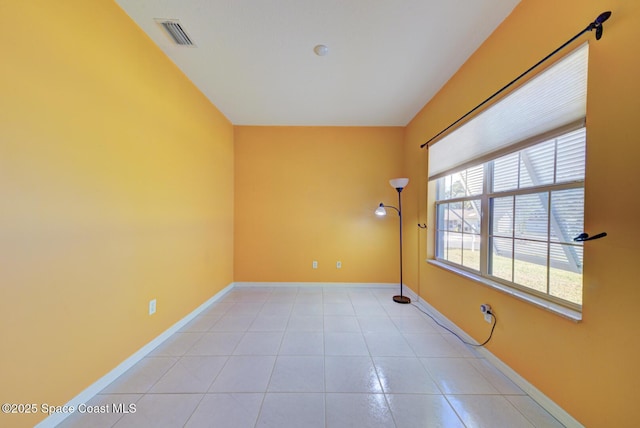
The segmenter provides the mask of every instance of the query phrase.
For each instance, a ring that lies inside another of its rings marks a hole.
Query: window
[[[439,179],[437,183],[437,198],[442,201],[437,204],[437,241],[438,257],[456,264],[461,265],[480,272],[480,258],[481,226],[480,221],[482,214],[481,196],[484,192],[484,166],[480,165]]]
[[[571,307],[579,307],[582,303],[582,244],[574,242],[573,238],[583,231],[586,129],[582,127],[545,140],[437,179],[436,184],[436,260],[459,267],[486,278]]]
[[[582,304],[582,280],[583,248],[581,242],[574,242],[573,238],[583,232],[586,130],[585,126],[587,91],[588,43],[583,45],[438,140],[429,147],[429,179],[437,190],[429,195],[435,206],[435,263],[475,278],[480,281],[575,319]]]

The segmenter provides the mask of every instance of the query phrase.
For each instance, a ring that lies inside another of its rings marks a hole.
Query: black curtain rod
[[[611,15],[610,10],[602,13],[591,23],[584,29],[564,43],[559,47],[503,87],[483,101],[475,107],[420,146],[422,149],[434,140],[443,134],[483,106],[543,63],[549,59],[586,32],[596,30],[596,41],[601,39],[603,32],[603,24]]]

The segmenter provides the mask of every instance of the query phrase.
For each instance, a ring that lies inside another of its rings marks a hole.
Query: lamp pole
[[[398,193],[398,201],[399,227],[399,239],[400,271],[400,295],[393,296],[393,300],[398,303],[407,304],[411,302],[410,298],[403,296],[403,233],[402,216],[401,197],[402,187],[397,187],[396,189]]]

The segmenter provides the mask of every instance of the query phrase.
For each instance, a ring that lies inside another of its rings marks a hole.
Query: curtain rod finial
[[[611,15],[611,11],[605,11],[598,16],[587,28],[589,31],[596,30],[596,37],[595,35],[596,40],[600,40],[602,36],[603,32],[603,23],[608,20]]]
[[[608,20],[612,13],[611,11],[607,11],[602,13],[596,18],[595,22],[600,25],[606,21],[607,20]]]

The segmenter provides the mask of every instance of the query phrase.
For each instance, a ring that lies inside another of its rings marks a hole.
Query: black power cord
[[[444,329],[456,336],[459,340],[465,344],[476,347],[482,347],[488,343],[491,339],[496,325],[497,323],[497,319],[495,315],[492,311],[489,310],[485,313],[491,315],[494,321],[489,336],[484,342],[480,344],[476,344],[470,343],[461,338],[460,336],[450,329],[443,325],[435,318],[430,314],[421,309],[420,307],[413,303],[410,304],[430,318],[439,326]]]

